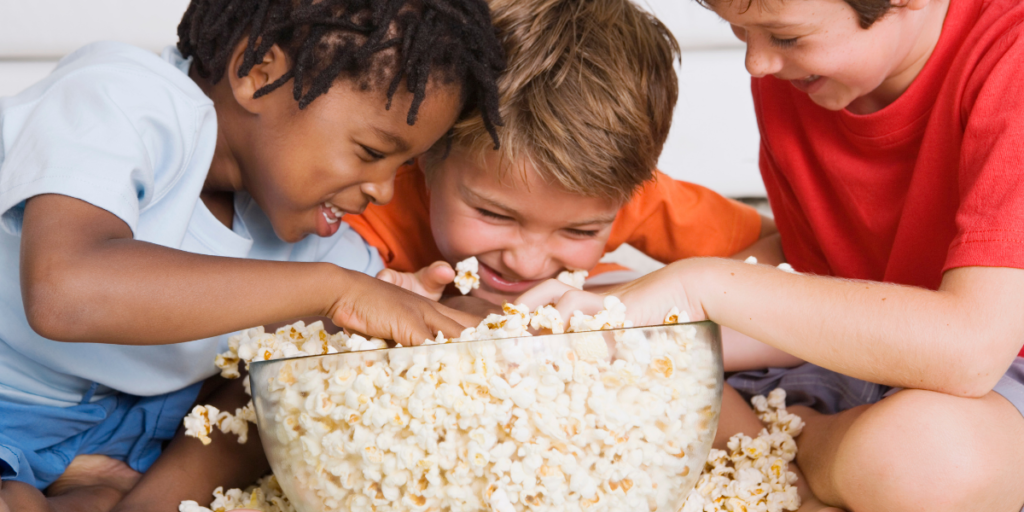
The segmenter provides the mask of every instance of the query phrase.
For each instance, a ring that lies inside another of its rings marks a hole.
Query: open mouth
[[[517,294],[525,292],[537,284],[541,280],[510,280],[494,269],[481,262],[479,264],[479,273],[481,282],[491,289],[501,293],[513,293]]]
[[[323,237],[329,237],[336,233],[340,227],[340,218],[344,215],[344,211],[329,203],[326,202],[319,205],[316,226],[317,235]]]
[[[819,75],[810,75],[802,79],[794,80],[790,80],[790,83],[799,90],[805,93],[810,94],[817,91],[824,83],[823,77]]]

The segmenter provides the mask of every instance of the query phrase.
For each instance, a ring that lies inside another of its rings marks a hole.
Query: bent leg
[[[1020,461],[1024,460],[1024,416],[1008,401],[995,392],[978,399],[962,398],[927,391],[904,390],[873,405],[860,407],[832,416],[823,416],[803,407],[792,411],[803,416],[808,423],[798,441],[798,461],[803,468],[814,493],[827,502],[855,512],[900,511],[926,511],[930,512],[980,510],[1000,512],[1019,512],[1024,504],[1024,487],[1021,483]]]
[[[209,445],[204,445],[197,439],[185,437],[181,428],[165,450],[130,493],[117,506],[114,511],[150,512],[177,512],[181,501],[190,500],[207,505],[212,499],[212,493],[217,486],[244,488],[269,472],[269,465],[263,453],[261,444],[255,425],[250,425],[247,444],[239,444],[235,435],[224,434],[215,428],[210,436],[213,442]],[[227,383],[211,395],[205,403],[212,405],[221,410],[233,411],[245,405],[250,399],[244,392],[241,378]]]

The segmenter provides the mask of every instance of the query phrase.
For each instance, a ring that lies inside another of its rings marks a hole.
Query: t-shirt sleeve
[[[136,69],[122,69],[115,66],[99,66],[70,72],[36,94],[16,96],[21,103],[5,105],[4,152],[0,169],[0,221],[4,230],[12,234],[20,234],[25,201],[40,194],[58,194],[80,199],[114,214],[135,231],[140,213],[177,182],[196,148],[199,136],[216,136],[203,131],[215,130],[216,123],[207,118],[214,115],[212,106],[200,108],[169,86],[161,89],[160,81]]]
[[[658,171],[655,180],[646,184],[628,204],[621,209],[613,227],[606,250],[610,252],[625,242],[656,260],[666,263],[689,257],[704,256],[729,256],[747,247],[758,239],[761,227],[760,215],[753,208],[722,196],[702,186],[673,179]]]
[[[316,261],[334,264],[343,268],[374,276],[385,268],[384,262],[379,253],[377,248],[370,244],[353,229],[343,227],[340,231],[328,239],[320,239]]]
[[[1024,40],[1020,35],[1024,30],[1018,29],[995,45],[979,63],[966,90],[964,105],[965,126],[960,166],[960,205],[956,214],[956,235],[947,254],[944,270],[968,266],[980,266],[1024,268],[1024,92],[1021,85],[1024,81]]]

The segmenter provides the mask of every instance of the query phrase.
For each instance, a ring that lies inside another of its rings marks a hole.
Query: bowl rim
[[[695,326],[705,324],[713,326],[719,326],[715,321],[708,320],[680,323],[674,323],[638,326],[616,328],[591,331],[556,333],[526,336],[517,336],[476,340],[451,341],[447,343],[426,345],[426,347],[476,343],[481,342],[493,342],[528,338],[535,339],[553,336],[562,336],[574,334],[600,333],[640,329],[648,329],[675,326]],[[294,361],[308,358],[312,358],[353,354],[367,354],[395,350],[424,348],[420,345],[406,346],[400,345],[384,348],[350,352],[338,352],[327,354],[317,354],[265,360],[250,362],[249,373],[253,373],[254,367],[260,367],[266,364],[284,361]]]

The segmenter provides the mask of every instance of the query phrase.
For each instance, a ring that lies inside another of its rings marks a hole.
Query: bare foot
[[[70,492],[87,487],[99,486],[111,488],[125,494],[132,489],[141,477],[141,473],[134,471],[124,462],[102,455],[77,455],[65,470],[64,474],[48,487],[46,492],[49,497],[61,496]]]

